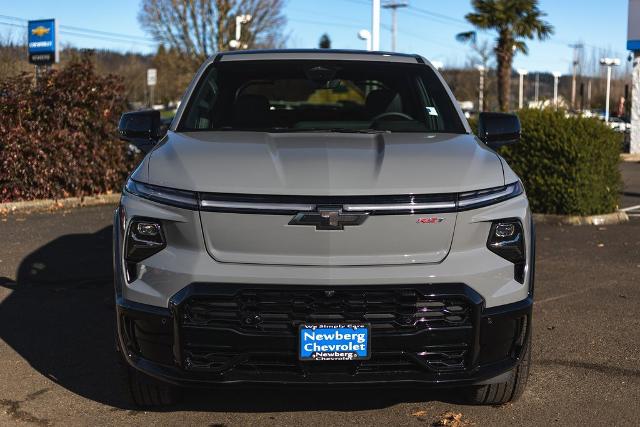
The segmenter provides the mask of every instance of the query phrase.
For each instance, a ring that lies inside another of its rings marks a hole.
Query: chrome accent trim
[[[401,196],[328,196],[259,195],[200,193],[163,187],[139,182],[129,179],[124,188],[125,192],[157,202],[188,209],[197,210],[244,213],[261,213],[275,215],[287,215],[302,212],[314,212],[323,207],[341,208],[346,213],[367,213],[374,215],[410,214],[424,212],[455,212],[473,209],[501,202],[524,193],[524,189],[519,181],[503,186],[460,193],[407,195]],[[344,203],[352,200],[357,203]]]
[[[397,204],[368,204],[370,205],[362,204],[346,204],[342,207],[344,211],[352,212],[373,211],[403,211],[426,210],[449,209],[455,209],[457,203],[453,202],[440,202],[438,203],[419,203]]]
[[[204,208],[233,209],[249,210],[268,211],[313,211],[316,209],[316,205],[310,204],[298,204],[276,203],[265,203],[243,202],[236,202],[213,200],[200,200],[200,206]]]

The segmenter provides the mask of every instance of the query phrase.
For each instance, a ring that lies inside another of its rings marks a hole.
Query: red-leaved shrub
[[[96,74],[89,56],[85,55],[74,60],[60,70],[48,72],[35,86],[32,76],[25,74],[0,82],[0,202],[91,195],[120,189],[127,174],[135,164],[136,159],[128,153],[127,145],[116,138],[117,121],[125,106],[123,85],[121,79],[113,75],[103,76]]]

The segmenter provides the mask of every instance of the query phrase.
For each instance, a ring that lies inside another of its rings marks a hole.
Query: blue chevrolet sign
[[[43,65],[58,62],[58,44],[56,32],[56,25],[54,19],[48,19],[44,20],[34,20],[28,22],[28,47],[29,61],[34,64]]]

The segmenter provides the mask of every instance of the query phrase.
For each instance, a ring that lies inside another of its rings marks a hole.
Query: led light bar
[[[459,194],[458,206],[459,210],[465,210],[485,206],[503,201],[517,196],[523,193],[523,188],[520,182],[518,180],[517,182],[501,187],[463,193]]]
[[[157,202],[179,207],[190,209],[198,209],[197,193],[192,192],[147,184],[145,184],[129,179],[126,184],[125,189],[127,192],[143,198]]]
[[[404,196],[406,201],[398,201],[399,196],[388,196],[372,197],[372,203],[346,203],[351,198],[347,197],[327,201],[325,197],[317,197],[307,196],[301,197],[301,203],[296,203],[295,196],[262,196],[233,194],[229,195],[217,194],[203,194],[142,183],[129,179],[124,191],[149,200],[183,208],[195,210],[246,213],[289,214],[316,211],[319,206],[341,206],[344,212],[366,212],[384,214],[402,214],[433,211],[452,212],[468,210],[494,204],[517,196],[525,192],[519,181],[503,186],[457,194]],[[433,201],[426,201],[426,197],[432,198]],[[414,197],[423,199],[414,201]],[[396,202],[390,203],[394,197]]]

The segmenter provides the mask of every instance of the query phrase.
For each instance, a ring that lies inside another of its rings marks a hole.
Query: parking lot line
[[[640,210],[640,205],[634,205],[636,206],[632,206],[620,209],[621,211],[626,212],[636,210]]]

